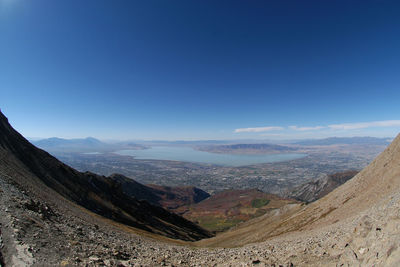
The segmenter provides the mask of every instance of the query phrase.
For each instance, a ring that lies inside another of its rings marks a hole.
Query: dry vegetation
[[[199,225],[211,231],[222,232],[241,223],[260,216],[271,210],[277,209],[291,203],[298,203],[295,200],[283,198],[254,189],[245,189],[243,190],[227,190],[217,193],[206,199],[194,205],[180,207],[175,211],[179,214],[182,214],[185,218],[199,223]]]

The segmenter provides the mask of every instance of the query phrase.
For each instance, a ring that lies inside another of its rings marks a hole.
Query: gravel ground
[[[260,243],[237,248],[221,248],[211,249],[194,247],[189,244],[182,246],[155,240],[130,233],[83,212],[77,212],[78,208],[74,208],[61,210],[52,203],[38,199],[9,182],[5,177],[0,175],[1,200],[0,219],[3,246],[2,250],[7,266],[52,266],[67,265],[90,266],[253,266],[307,266],[330,265],[334,266],[379,265],[394,262],[398,255],[400,219],[400,194],[397,193],[367,212],[340,224],[305,233],[295,233]]]

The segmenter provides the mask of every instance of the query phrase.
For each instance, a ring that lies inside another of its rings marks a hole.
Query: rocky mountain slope
[[[130,227],[98,215],[61,196],[48,186],[45,186],[24,162],[12,154],[16,153],[27,154],[30,150],[29,146],[18,148],[8,145],[12,140],[7,137],[0,140],[0,244],[0,252],[6,266],[158,266],[352,266],[400,266],[400,135],[395,139],[390,146],[367,167],[353,178],[324,197],[308,205],[292,204],[271,211],[236,228],[212,238],[193,243],[179,242]],[[104,203],[113,203],[106,198]],[[35,161],[28,156],[29,161]],[[54,161],[46,157],[49,162]]]
[[[329,175],[323,177],[314,181],[309,182],[294,188],[285,194],[283,194],[287,197],[296,199],[300,201],[309,203],[321,198],[329,193],[347,181],[355,176],[359,171],[345,171],[347,172],[342,172]]]
[[[174,238],[186,240],[194,240],[211,236],[208,232],[187,220],[160,207],[152,205],[145,201],[140,201],[133,196],[125,193],[120,182],[112,177],[106,177],[87,172],[83,173],[77,171],[62,163],[46,152],[37,148],[31,144],[10,126],[6,117],[0,113],[0,167],[3,173],[19,185],[39,192],[46,187],[50,188],[65,198],[89,210],[105,217],[140,229]],[[131,188],[140,185],[132,180],[126,179],[125,185],[131,183]]]
[[[275,252],[281,255],[276,248],[281,252],[285,251],[291,256],[292,260],[305,265],[335,264],[362,265],[382,265],[397,266],[400,262],[400,250],[398,246],[400,239],[400,212],[400,134],[386,150],[379,155],[372,163],[353,178],[324,197],[308,205],[292,205],[265,215],[242,225],[235,230],[226,232],[214,238],[198,242],[203,246],[242,246],[249,243],[269,241],[261,244],[273,244]],[[290,250],[281,247],[283,241]],[[258,245],[258,249],[264,245]]]

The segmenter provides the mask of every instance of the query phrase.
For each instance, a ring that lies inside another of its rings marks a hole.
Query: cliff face
[[[65,198],[89,210],[112,220],[147,231],[173,238],[185,240],[196,240],[210,236],[210,233],[191,222],[162,208],[137,199],[133,196],[124,193],[120,182],[112,177],[105,177],[90,173],[82,173],[64,164],[43,150],[36,148],[10,126],[6,117],[0,111],[0,168],[16,183],[39,194],[47,192],[44,187],[50,188]],[[127,179],[126,183],[134,187],[143,186]]]

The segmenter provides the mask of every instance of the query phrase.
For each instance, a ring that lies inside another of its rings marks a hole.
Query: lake
[[[256,154],[252,155],[246,154],[219,154],[199,151],[189,147],[155,146],[148,149],[140,150],[122,150],[115,152],[116,154],[133,156],[137,159],[169,160],[178,161],[213,164],[225,166],[244,166],[265,163],[269,163],[287,161],[304,157],[306,156],[306,154],[294,153],[272,154]]]

